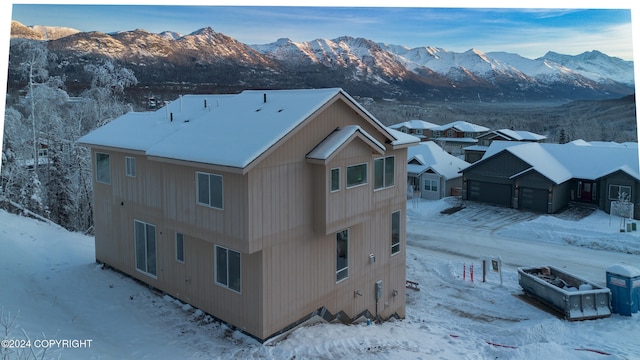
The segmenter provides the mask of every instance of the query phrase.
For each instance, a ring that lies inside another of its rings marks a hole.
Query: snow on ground
[[[605,319],[569,322],[521,300],[515,267],[523,265],[547,265],[546,261],[560,261],[570,273],[574,266],[596,283],[604,285],[604,265],[618,261],[639,268],[640,232],[620,233],[618,219],[599,211],[586,216],[578,211],[557,215],[541,215],[469,203],[461,210],[450,214],[439,213],[459,204],[459,200],[450,198],[438,201],[412,201],[407,204],[407,278],[420,283],[421,291],[407,290],[407,319],[368,325],[317,324],[297,329],[283,340],[265,345],[220,323],[200,311],[151,289],[117,272],[103,269],[95,263],[93,238],[65,231],[51,225],[0,211],[0,316],[0,339],[31,341],[31,348],[0,348],[0,357],[16,358],[42,354],[48,344],[44,358],[80,359],[215,359],[245,358],[266,359],[331,359],[348,358],[387,359],[629,359],[640,358],[640,313],[629,318],[615,314]],[[503,285],[493,272],[483,284],[477,262],[485,252],[504,256]],[[463,266],[476,261],[475,282],[462,278]],[[545,252],[550,247],[559,260]],[[61,341],[46,343],[43,339]]]

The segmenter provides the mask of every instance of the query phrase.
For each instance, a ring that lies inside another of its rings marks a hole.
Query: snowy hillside
[[[618,220],[598,211],[582,220],[564,215],[548,216],[471,204],[450,216],[439,213],[458,201],[450,198],[436,202],[421,201],[408,203],[407,278],[419,282],[420,291],[407,289],[407,319],[368,325],[315,324],[300,328],[285,337],[263,345],[237,331],[217,322],[200,311],[138,283],[127,276],[98,266],[94,261],[94,238],[62,230],[54,226],[0,211],[0,275],[3,285],[0,295],[1,323],[9,328],[10,334],[2,335],[3,345],[31,342],[32,348],[0,348],[0,357],[13,359],[32,350],[39,356],[46,349],[44,358],[83,359],[231,359],[243,358],[266,359],[330,359],[355,358],[378,359],[631,359],[640,354],[640,346],[634,336],[640,327],[640,313],[629,318],[615,314],[605,319],[569,322],[519,299],[521,293],[515,270],[517,266],[542,265],[558,266],[604,285],[606,264],[623,263],[639,267],[640,239],[639,233],[620,233]],[[493,272],[482,283],[478,263],[486,251],[504,259],[503,286]],[[475,282],[462,277],[464,265],[468,269],[473,262],[476,266]]]

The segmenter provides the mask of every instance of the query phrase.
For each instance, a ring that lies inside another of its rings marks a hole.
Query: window
[[[337,255],[336,256],[336,283],[348,277],[348,230],[344,230],[337,233],[336,238]]]
[[[438,190],[438,185],[439,181],[438,180],[426,179],[424,181],[424,190],[426,191],[430,191],[437,192]]]
[[[155,226],[154,225],[135,220],[134,225],[136,268],[140,271],[153,277],[157,277],[156,250]]]
[[[609,185],[609,200],[631,200],[631,187],[629,186],[617,185]]]
[[[215,280],[217,284],[237,292],[241,292],[241,258],[239,252],[215,245]]]
[[[136,175],[136,160],[134,157],[130,157],[126,156],[125,159],[125,172],[126,176],[133,177],[137,176]]]
[[[110,184],[110,161],[109,154],[101,153],[96,153],[96,181],[102,183],[106,184]]]
[[[415,134],[422,135],[423,133],[423,129],[416,129],[415,132]]]
[[[347,188],[353,187],[361,185],[366,184],[368,180],[367,177],[367,163],[360,164],[347,167]]]
[[[398,253],[400,250],[400,211],[396,211],[391,214],[391,255]]]
[[[388,156],[390,157],[378,158],[374,160],[374,189],[378,189],[383,188],[390,187],[394,185],[395,170],[395,156]]]
[[[183,263],[184,263],[184,234],[180,233],[176,233],[176,239],[175,243],[176,247],[176,261]]]
[[[197,200],[198,204],[204,205],[215,208],[222,209],[223,207],[223,179],[221,175],[212,174],[197,172]]]
[[[48,155],[48,149],[46,148],[41,148],[39,149],[38,150],[38,157],[47,157]]]
[[[447,137],[454,137],[455,133],[452,129],[451,129],[447,131]]]
[[[331,192],[340,190],[340,168],[333,168],[335,169],[331,169]]]

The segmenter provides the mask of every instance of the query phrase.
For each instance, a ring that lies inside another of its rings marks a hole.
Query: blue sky
[[[286,37],[298,42],[324,38],[332,39],[344,35],[367,38],[374,41],[411,47],[433,46],[460,53],[474,47],[484,52],[501,51],[516,53],[529,58],[541,57],[549,50],[573,56],[593,49],[627,60],[633,60],[631,0],[615,9],[608,4],[609,9],[594,10],[581,5],[582,9],[470,8],[414,7],[398,1],[399,6],[390,7],[389,2],[379,7],[375,1],[369,1],[371,7],[343,2],[344,6],[278,6],[277,2],[266,6],[175,6],[176,2],[162,3],[158,5],[108,5],[61,5],[40,0],[39,4],[13,4],[11,18],[27,25],[50,25],[71,27],[83,31],[115,32],[140,28],[156,33],[167,30],[187,34],[207,26],[247,44],[261,44],[273,42],[279,38]]]

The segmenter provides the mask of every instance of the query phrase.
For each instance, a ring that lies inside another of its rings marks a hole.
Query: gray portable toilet
[[[640,270],[632,266],[621,264],[610,265],[606,270],[606,283],[611,292],[611,300],[612,312],[622,315],[629,316],[639,311],[640,299]]]

